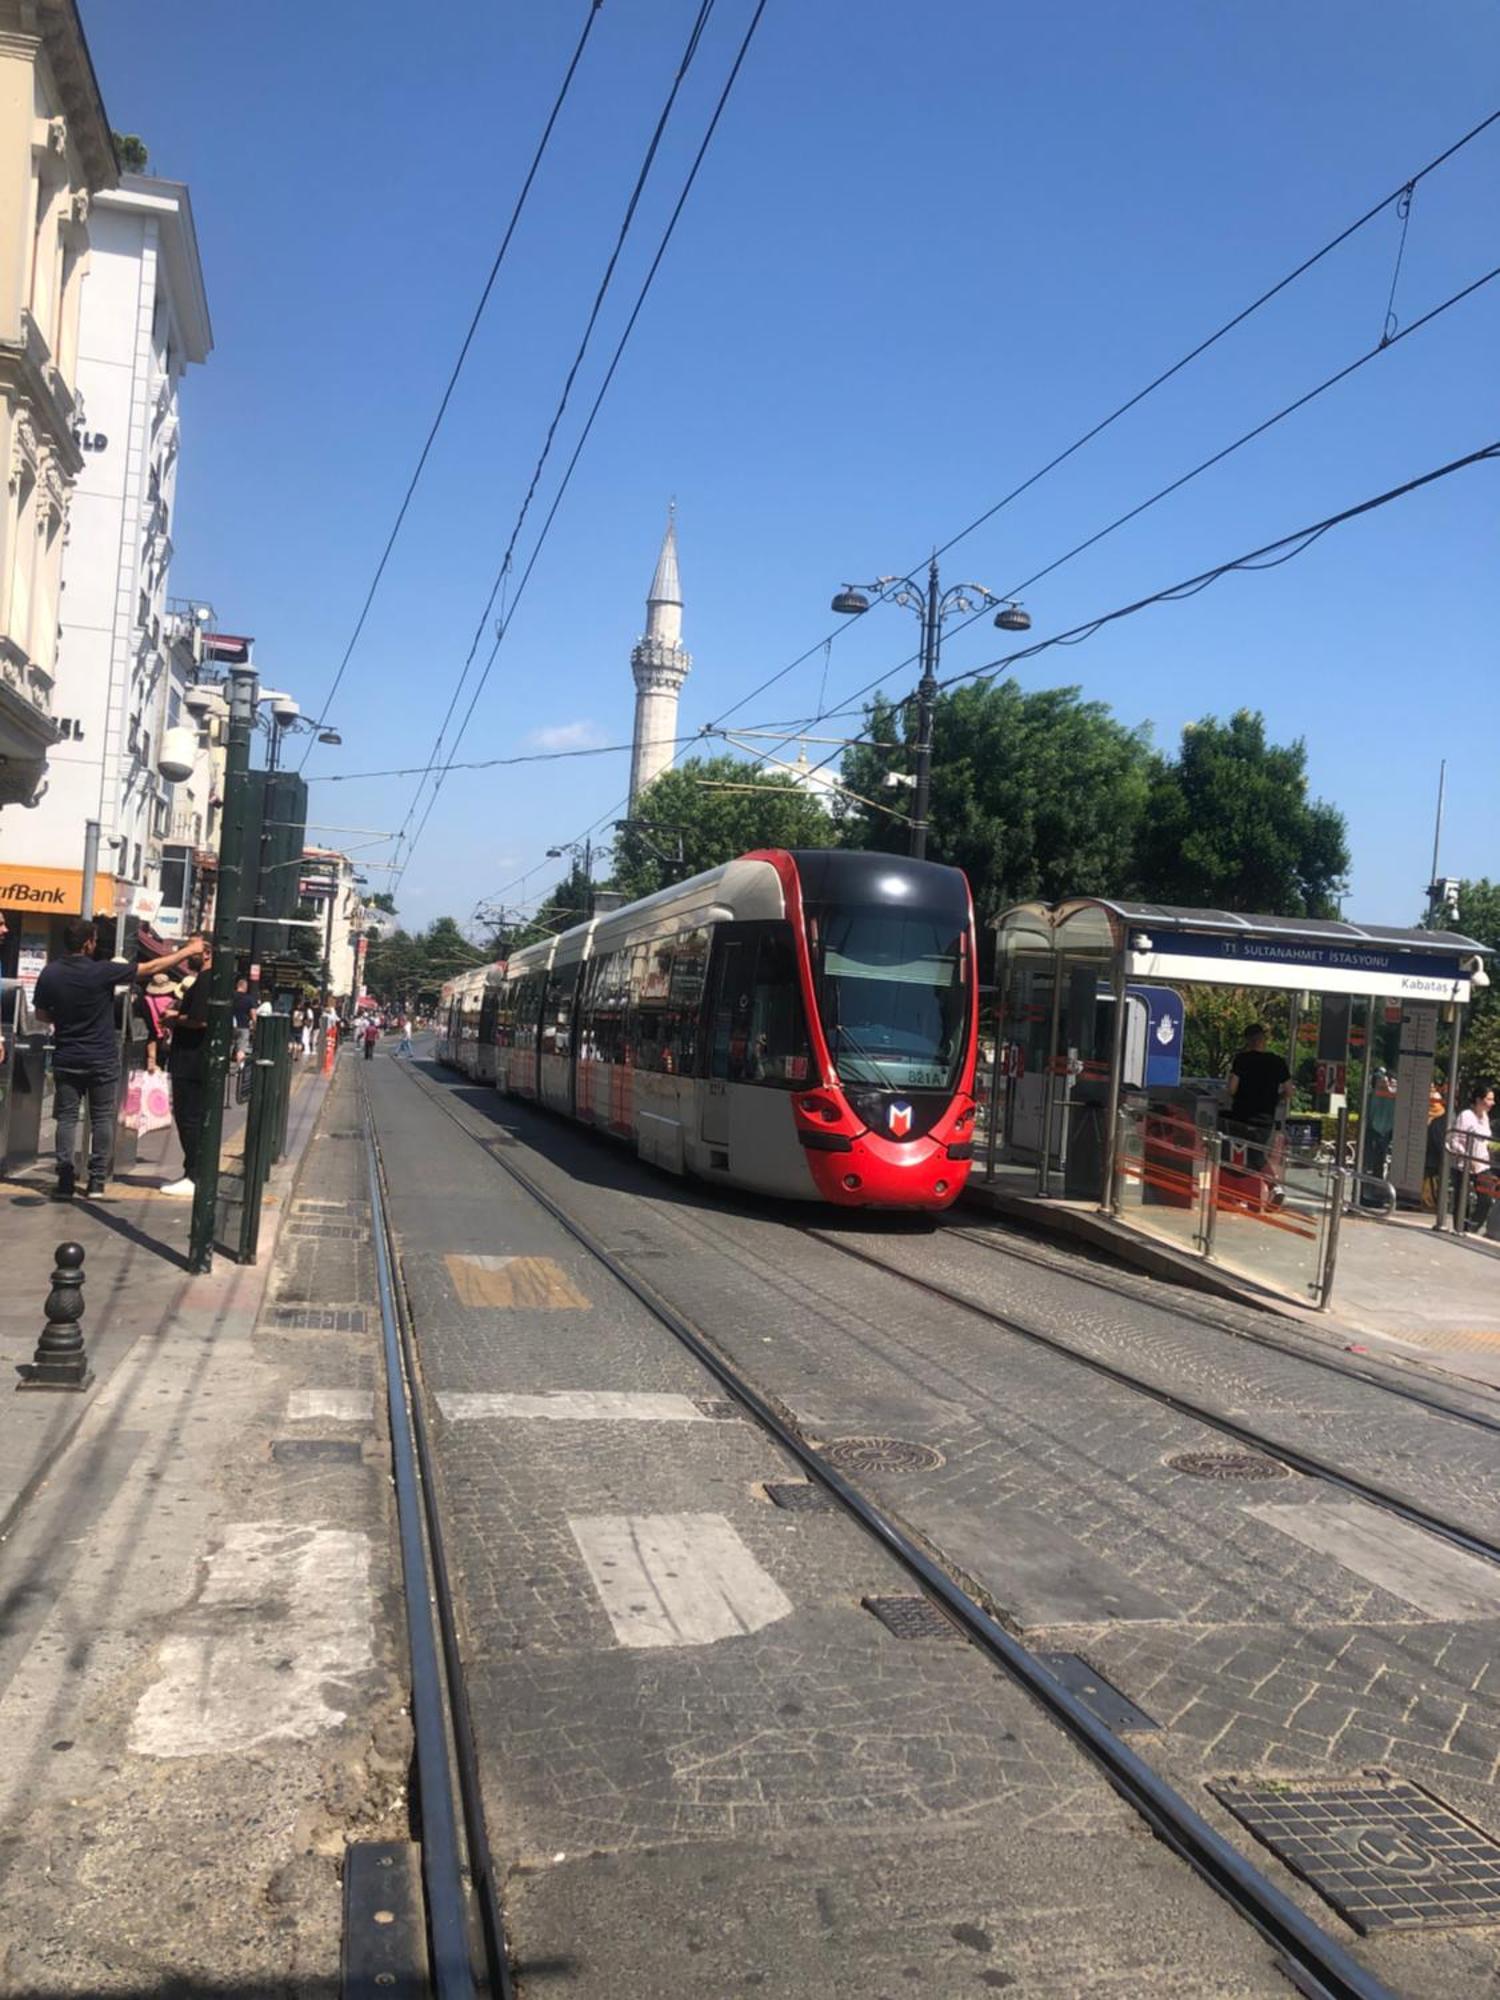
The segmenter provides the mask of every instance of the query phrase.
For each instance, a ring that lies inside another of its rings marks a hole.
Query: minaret
[[[648,597],[646,631],[632,651],[631,664],[637,692],[636,699],[630,787],[630,808],[633,812],[639,793],[669,766],[674,756],[679,694],[693,661],[681,642],[682,601],[677,552],[674,502],[669,509],[668,523]]]

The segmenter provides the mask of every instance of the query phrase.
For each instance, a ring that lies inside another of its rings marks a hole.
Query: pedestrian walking
[[[394,1054],[398,1057],[403,1056],[411,1057],[413,1053],[411,1034],[412,1023],[409,1015],[402,1013],[399,1023],[400,1039]]]
[[[178,1179],[165,1184],[160,1192],[174,1196],[191,1196],[195,1190],[199,1167],[206,1093],[205,1079],[211,951],[203,945],[197,975],[168,1019],[172,1030],[167,1063],[172,1090],[172,1108],[183,1156],[183,1173]]]
[[[377,1021],[372,1017],[365,1025],[363,1033],[363,1056],[366,1061],[373,1059],[380,1032]]]
[[[232,1003],[233,1039],[233,1060],[238,1067],[249,1055],[255,1008],[255,1002],[247,978],[239,978],[236,983]]]
[[[300,1004],[293,1008],[291,1016],[291,1032],[290,1043],[292,1056],[295,1061],[308,1053],[307,1014]]]
[[[1494,1173],[1491,1146],[1492,1135],[1490,1115],[1495,1103],[1495,1089],[1486,1079],[1474,1083],[1446,1144],[1455,1164],[1454,1214],[1457,1230],[1483,1231],[1492,1203]],[[1462,1172],[1467,1164],[1470,1189],[1470,1209],[1467,1217],[1463,1212]]]
[[[57,1181],[52,1198],[69,1201],[75,1193],[74,1155],[80,1106],[87,1099],[90,1123],[90,1152],[86,1193],[103,1194],[120,1074],[120,1055],[114,1017],[114,994],[122,985],[173,969],[205,949],[197,937],[173,952],[139,963],[97,959],[97,929],[93,922],[77,917],[64,926],[64,954],[47,965],[37,980],[33,1011],[52,1028]]]

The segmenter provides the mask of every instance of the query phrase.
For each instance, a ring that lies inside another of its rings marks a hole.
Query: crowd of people
[[[56,1178],[52,1198],[68,1202],[78,1193],[76,1164],[79,1119],[85,1105],[90,1119],[86,1197],[104,1194],[123,1079],[115,996],[128,987],[144,1041],[143,1068],[129,1077],[129,1091],[140,1094],[144,1080],[165,1076],[182,1156],[182,1172],[160,1190],[170,1196],[191,1197],[196,1188],[204,1122],[212,946],[199,935],[169,950],[145,933],[136,960],[101,957],[98,926],[81,918],[67,923],[61,952],[37,978],[31,1009],[40,1024],[51,1029],[54,1089]],[[411,1018],[404,1013],[366,1015],[357,1022],[342,1018],[335,1007],[298,997],[289,1008],[290,1057],[301,1064],[315,1057],[331,1034],[341,1041],[357,1033],[368,1057],[386,1029],[400,1034],[396,1055],[411,1056]],[[250,1058],[256,1018],[276,1012],[271,995],[242,975],[233,990],[231,1064],[237,1070]],[[133,1124],[135,1095],[126,1094],[124,1123]],[[136,1129],[149,1130],[167,1122],[167,1113]]]

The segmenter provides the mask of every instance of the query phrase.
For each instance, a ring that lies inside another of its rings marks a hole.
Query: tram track
[[[1456,1422],[1500,1436],[1500,1416],[1459,1405],[1402,1379],[1355,1366],[1251,1328],[1238,1325],[1195,1304],[1189,1298],[1173,1294],[1172,1315],[1347,1381],[1357,1382]],[[942,1234],[1139,1306],[1154,1306],[1141,1292],[1078,1260],[1065,1262],[1017,1242],[1015,1231],[972,1228],[946,1221],[939,1225]],[[1406,1365],[1395,1360],[1388,1365],[1393,1369]]]
[[[837,1233],[803,1225],[803,1234],[824,1246],[879,1271],[1047,1351],[1074,1362],[1111,1383],[1216,1432],[1311,1479],[1318,1480],[1389,1513],[1464,1552],[1500,1567],[1500,1542],[1466,1528],[1393,1491],[1224,1412],[1151,1381],[1079,1347],[1031,1321],[997,1310],[947,1284],[915,1273],[842,1239]]]
[[[437,2000],[475,2000],[473,1934],[476,1929],[485,1973],[483,1990],[502,2000],[514,2000],[514,1988],[485,1816],[477,1748],[474,1737],[424,1403],[415,1328],[400,1279],[400,1258],[389,1222],[386,1179],[372,1104],[362,1079],[360,1095],[392,1449],[392,1465],[411,1671],[411,1709],[432,1989]]]
[[[1192,1804],[1084,1704],[925,1547],[917,1534],[833,1465],[770,1394],[751,1379],[705,1329],[684,1314],[535,1179],[464,1120],[444,1092],[407,1067],[413,1088],[438,1110],[685,1348],[796,1464],[908,1573],[974,1646],[1032,1697],[1161,1840],[1268,1942],[1289,1981],[1310,2000],[1395,2000],[1390,1989],[1202,1816]]]

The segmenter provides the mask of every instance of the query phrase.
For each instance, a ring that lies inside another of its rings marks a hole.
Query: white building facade
[[[0,851],[9,865],[25,808],[44,781],[49,755],[57,741],[60,582],[71,492],[85,460],[78,436],[82,414],[76,386],[81,302],[90,270],[92,202],[118,179],[112,139],[74,0],[0,0],[0,814]],[[47,907],[59,885],[32,881],[0,866],[0,906],[19,912]]]
[[[6,818],[6,859],[59,873],[81,870],[87,822],[100,822],[98,873],[92,914],[109,909],[122,890],[145,889],[152,907],[162,887],[163,862],[200,844],[205,801],[179,800],[156,768],[166,730],[192,722],[183,708],[184,676],[172,666],[173,623],[166,607],[180,444],[179,397],[184,370],[207,359],[212,339],[188,191],[181,183],[127,174],[117,188],[97,196],[92,210],[90,270],[80,316],[78,374],[84,460],[72,501],[63,576],[62,641],[54,702],[61,738],[50,764],[45,792],[33,811]]]
[[[671,511],[647,602],[647,630],[632,651],[631,665],[636,691],[630,786],[630,809],[633,813],[639,794],[672,763],[675,754],[679,697],[693,659],[682,643],[683,602],[679,570],[674,507]]]

